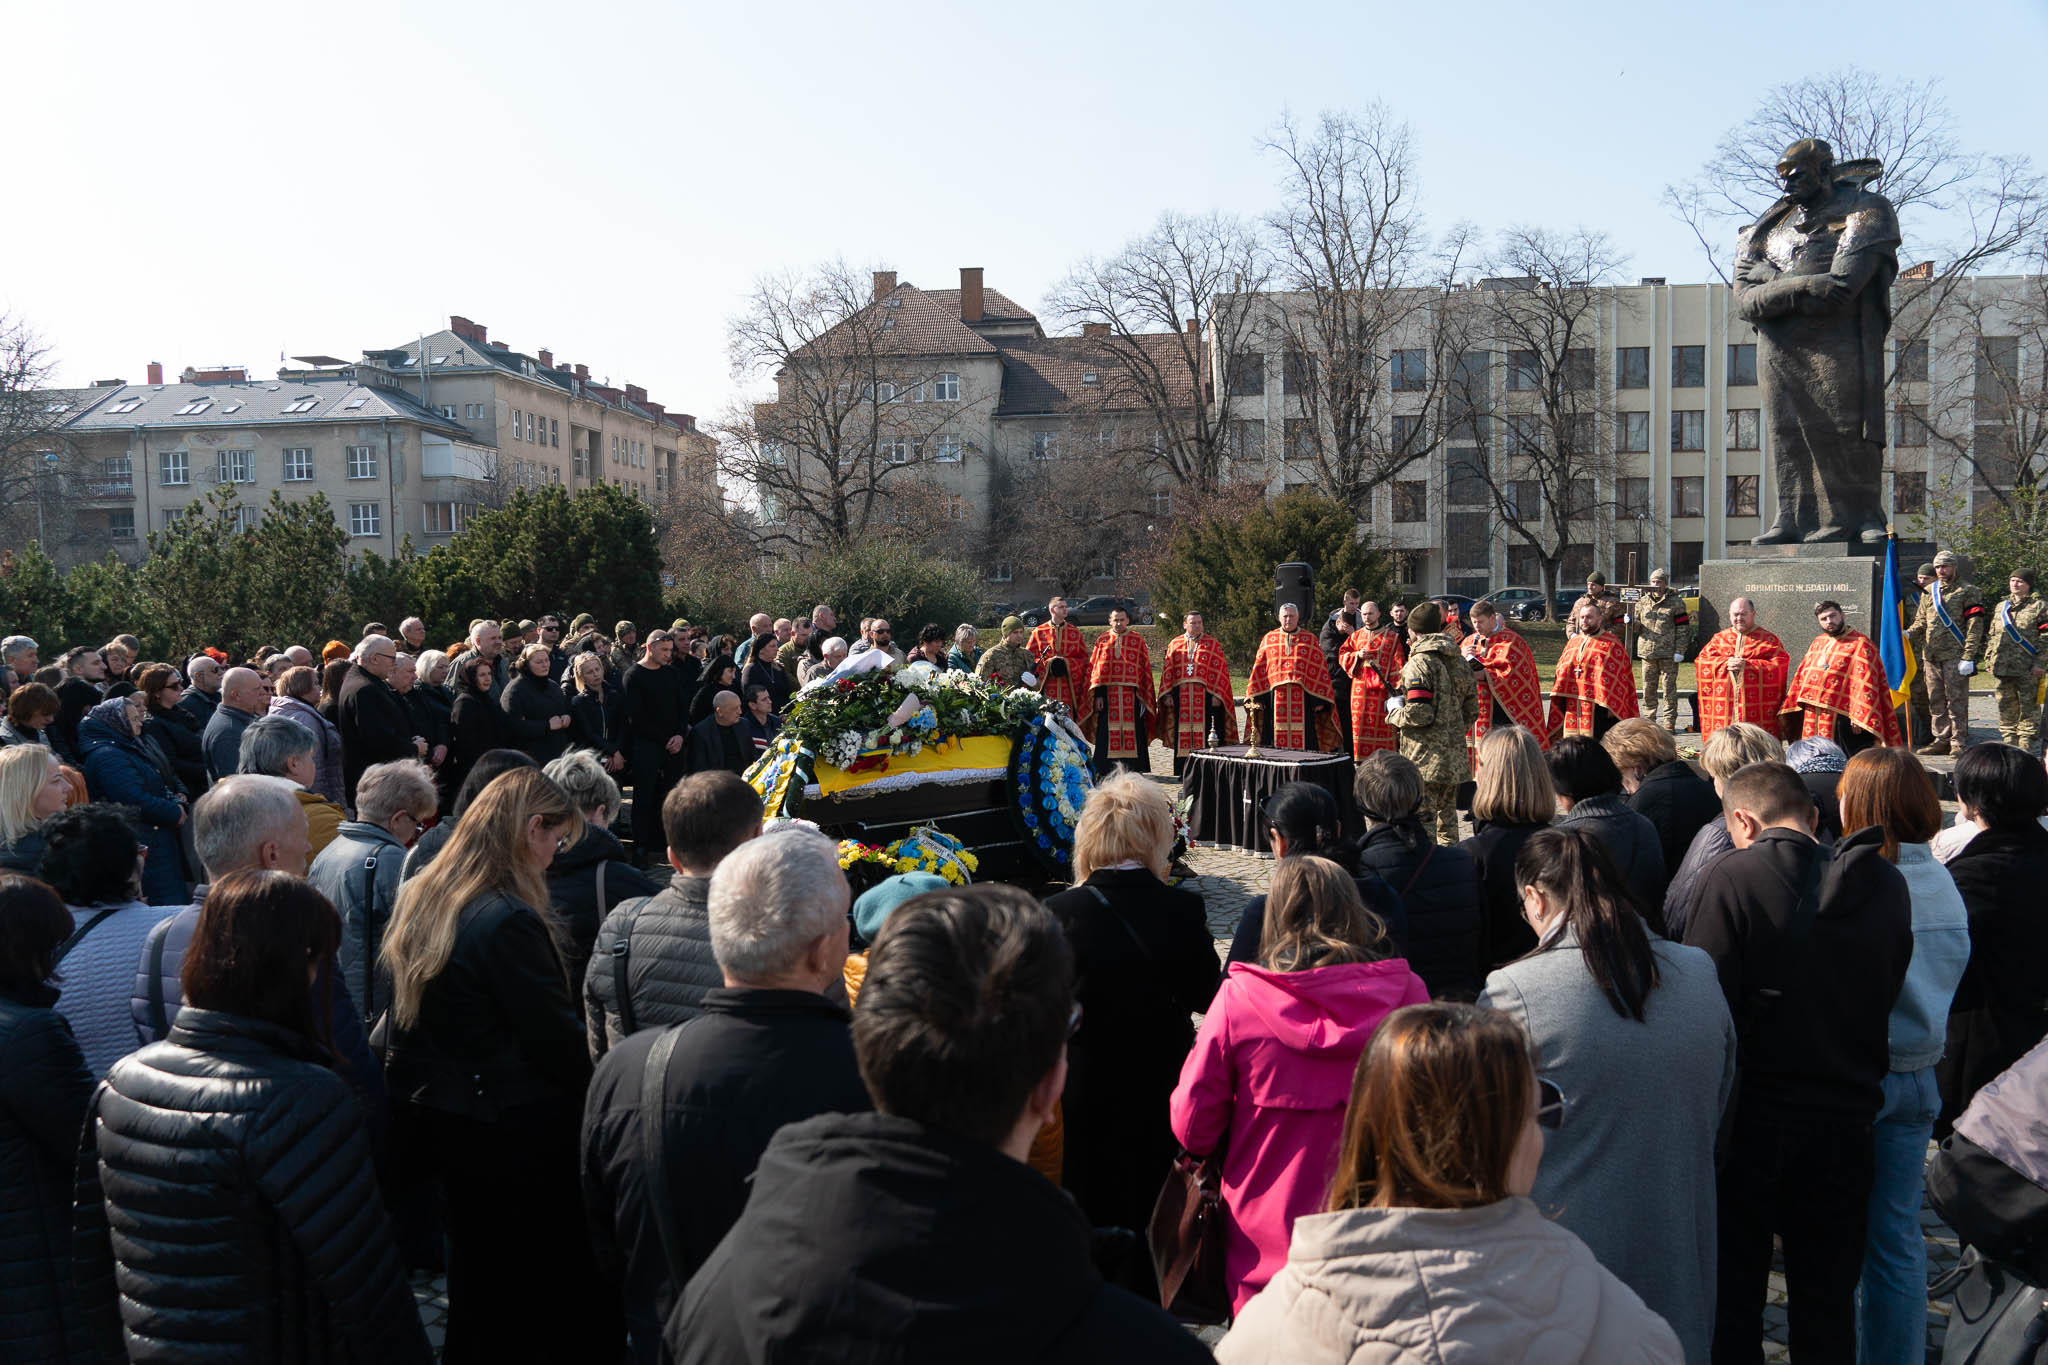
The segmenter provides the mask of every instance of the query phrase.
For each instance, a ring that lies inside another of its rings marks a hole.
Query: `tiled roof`
[[[147,385],[132,385],[97,391],[107,397],[67,424],[74,430],[95,430],[141,426],[208,429],[273,424],[350,423],[388,418],[407,420],[468,436],[467,429],[418,403],[401,392],[338,378],[329,380]],[[206,405],[195,412],[180,411],[204,401]]]
[[[872,304],[855,315],[876,328],[871,344],[877,354],[907,356],[990,355],[1006,342],[1004,338],[986,338],[959,318],[959,289],[925,291],[905,282],[896,286],[883,300]],[[984,321],[1011,325],[1029,324],[1036,328],[1036,317],[1000,293],[989,289],[984,294]],[[841,323],[804,350],[828,352],[833,340],[848,323]]]
[[[1023,323],[1037,323],[1036,316],[998,291],[984,288],[983,320],[988,322]],[[927,291],[927,296],[949,311],[956,320],[959,316],[961,291],[957,289]]]
[[[997,417],[1062,413],[1086,402],[1110,411],[1139,409],[1145,405],[1128,393],[1122,363],[1105,340],[1086,337],[998,339],[1005,370]],[[1150,355],[1154,364],[1173,388],[1181,405],[1193,406],[1193,383],[1181,351],[1181,339],[1170,332],[1132,338]],[[1096,376],[1095,385],[1085,382],[1089,374]]]

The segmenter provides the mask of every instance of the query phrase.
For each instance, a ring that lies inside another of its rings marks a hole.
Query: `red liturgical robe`
[[[1833,737],[1836,716],[1842,716],[1883,745],[1900,746],[1903,740],[1883,666],[1873,641],[1861,632],[1846,627],[1840,636],[1816,635],[1795,674],[1783,704],[1783,711],[1802,713],[1802,737]]]
[[[1161,738],[1169,743],[1177,759],[1207,746],[1208,700],[1213,697],[1222,709],[1218,735],[1223,744],[1235,744],[1238,739],[1234,697],[1228,667],[1220,641],[1207,634],[1192,642],[1183,634],[1169,642],[1162,665],[1158,685],[1158,698],[1162,721]]]
[[[1088,667],[1088,651],[1081,629],[1071,624],[1057,625],[1049,621],[1034,627],[1025,647],[1038,664],[1039,689],[1045,696],[1065,703],[1085,734],[1092,714],[1092,701],[1085,683]]]
[[[1260,644],[1247,685],[1248,697],[1259,699],[1268,709],[1260,728],[1269,720],[1274,748],[1342,752],[1342,738],[1334,716],[1334,698],[1327,665],[1314,632],[1298,628],[1291,632],[1277,629],[1268,633]]]
[[[1776,733],[1790,670],[1789,654],[1774,633],[1756,627],[1743,635],[1731,628],[1718,632],[1696,656],[1696,680],[1702,738],[1733,722],[1752,722]],[[1745,666],[1739,680],[1729,672],[1728,664],[1739,655]]]
[[[1550,732],[1572,736],[1595,737],[1598,726],[1596,708],[1606,708],[1617,720],[1634,718],[1639,714],[1634,675],[1621,642],[1605,631],[1570,638],[1555,669],[1549,724]]]
[[[1386,624],[1377,630],[1362,628],[1352,633],[1339,651],[1339,665],[1352,678],[1351,711],[1354,758],[1361,760],[1377,750],[1396,750],[1397,744],[1393,729],[1387,720],[1384,705],[1390,689],[1398,685],[1406,654],[1404,631]]]
[[[1091,694],[1099,691],[1103,714],[1097,716],[1099,757],[1122,760],[1143,760],[1146,739],[1139,721],[1157,710],[1148,644],[1141,636],[1129,631],[1120,636],[1109,630],[1097,638],[1089,662],[1088,683]]]
[[[1473,749],[1495,723],[1495,706],[1504,711],[1511,723],[1531,730],[1545,749],[1549,746],[1540,677],[1532,647],[1516,632],[1504,626],[1491,635],[1472,634],[1464,641],[1466,657],[1475,659],[1483,666],[1474,674],[1479,698],[1479,715],[1467,738]]]

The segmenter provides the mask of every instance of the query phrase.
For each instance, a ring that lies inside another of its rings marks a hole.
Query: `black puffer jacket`
[[[1675,876],[1699,829],[1723,816],[1722,803],[1711,781],[1699,775],[1682,759],[1661,764],[1644,775],[1636,791],[1627,797],[1628,806],[1650,821],[1659,834],[1667,880]]]
[[[1645,817],[1631,809],[1620,794],[1603,794],[1580,800],[1556,822],[1560,828],[1575,828],[1591,833],[1608,851],[1628,888],[1634,893],[1652,927],[1661,930],[1661,908],[1668,882],[1664,847],[1658,829]]]
[[[2048,885],[2048,830],[2032,825],[1982,831],[1946,864],[1967,908],[1971,943],[1969,962],[1956,991],[1949,1014],[1946,1053],[1937,1070],[1945,1121],[1952,1121],[1980,1087],[2006,1069],[2048,1035],[2048,915],[2042,914],[2042,888]]]
[[[685,1022],[698,1014],[706,993],[724,987],[723,975],[712,952],[707,909],[709,878],[676,874],[652,900],[626,903],[609,913],[600,928],[583,983],[585,1025],[591,1056],[600,1058],[611,1044],[633,1031]],[[630,1029],[622,1018],[618,988],[621,940],[628,942],[623,963],[632,1016]]]
[[[568,716],[569,701],[551,681],[522,671],[513,676],[500,698],[511,743],[544,765],[567,751],[571,737],[569,728],[552,729],[549,724],[556,716]]]
[[[609,829],[587,824],[583,836],[574,846],[557,854],[547,872],[551,905],[557,921],[566,934],[561,944],[570,982],[579,986],[603,917],[623,901],[655,895],[661,886],[632,865],[617,837]],[[603,879],[601,902],[599,883],[600,868]]]
[[[1399,944],[1400,953],[1428,987],[1433,999],[1473,1000],[1482,985],[1482,933],[1477,870],[1471,855],[1459,847],[1436,845],[1414,816],[1371,829],[1360,842],[1360,865],[1378,874],[1400,895],[1407,924],[1407,942]]]
[[[67,1020],[52,1008],[57,992],[38,986],[31,998],[0,995],[0,1359],[15,1365],[36,1365],[80,1359],[86,1343],[70,1263],[71,1177],[81,1125],[93,1082]]]
[[[77,1252],[81,1299],[96,1340],[131,1359],[158,1362],[429,1362],[432,1358],[380,1197],[359,1108],[344,1081],[316,1059],[309,1040],[274,1025],[217,1011],[182,1009],[169,1037],[119,1061],[92,1097],[89,1118],[97,1161],[82,1161],[77,1191]],[[108,1239],[109,1219],[122,1230],[120,1254]]]
[[[154,739],[168,755],[178,778],[189,796],[195,799],[206,791],[209,785],[202,740],[204,725],[193,712],[175,706],[168,708],[150,708],[144,731],[145,738]]]

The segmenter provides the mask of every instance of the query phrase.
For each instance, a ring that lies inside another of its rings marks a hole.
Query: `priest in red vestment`
[[[1259,742],[1276,748],[1341,753],[1342,737],[1334,715],[1334,697],[1325,660],[1314,633],[1301,629],[1299,607],[1289,602],[1279,609],[1279,629],[1269,632],[1260,643],[1247,684],[1247,697],[1262,704],[1257,719]]]
[[[1084,734],[1088,733],[1092,709],[1090,693],[1086,683],[1089,654],[1081,629],[1067,621],[1069,608],[1066,598],[1057,596],[1049,600],[1048,611],[1051,619],[1034,627],[1025,646],[1037,664],[1038,690],[1046,696],[1064,703]]]
[[[1158,735],[1172,750],[1175,776],[1181,775],[1189,754],[1207,747],[1212,732],[1222,744],[1237,744],[1238,736],[1233,689],[1221,641],[1205,634],[1203,613],[1191,610],[1184,617],[1184,634],[1169,641],[1161,667],[1157,695],[1161,721]]]
[[[1475,753],[1479,740],[1495,725],[1518,725],[1530,730],[1547,749],[1549,738],[1545,717],[1540,676],[1532,648],[1520,634],[1509,627],[1492,602],[1476,602],[1470,613],[1471,634],[1461,643],[1461,652],[1474,665],[1480,713],[1468,735],[1468,745]]]
[[[1848,627],[1840,603],[1827,599],[1816,606],[1816,618],[1820,628],[1793,677],[1782,706],[1789,735],[1791,725],[1799,726],[1799,737],[1829,737],[1849,755],[1877,745],[1900,746],[1903,739],[1885,671],[1875,644],[1867,635]]]
[[[1157,709],[1149,650],[1144,638],[1131,631],[1129,613],[1119,607],[1110,613],[1108,631],[1096,639],[1089,662],[1088,683],[1094,715],[1094,770],[1100,775],[1119,767],[1142,773],[1149,772],[1149,729]]]
[[[1777,735],[1790,668],[1789,654],[1774,633],[1756,626],[1754,606],[1750,599],[1739,597],[1731,600],[1728,610],[1729,627],[1718,632],[1695,656],[1698,709],[1702,739],[1734,721],[1756,724]]]
[[[1361,761],[1375,751],[1398,749],[1396,736],[1387,719],[1385,700],[1398,684],[1407,655],[1405,630],[1383,621],[1377,603],[1367,601],[1361,606],[1362,626],[1349,637],[1339,650],[1339,665],[1352,680],[1350,699],[1353,758]]]
[[[1634,718],[1639,714],[1634,673],[1621,642],[1605,629],[1604,612],[1599,605],[1582,600],[1573,612],[1573,626],[1579,631],[1568,640],[1554,673],[1548,731],[1551,737],[1579,736],[1597,739],[1618,720]]]

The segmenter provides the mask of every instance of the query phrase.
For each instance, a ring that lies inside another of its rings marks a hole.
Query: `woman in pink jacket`
[[[1221,1196],[1226,1211],[1225,1276],[1235,1312],[1285,1264],[1294,1220],[1323,1207],[1328,1194],[1356,1064],[1381,1021],[1392,1009],[1429,1000],[1427,987],[1402,959],[1384,957],[1385,927],[1364,905],[1351,874],[1321,856],[1295,856],[1279,860],[1269,888],[1258,963],[1233,963],[1204,1020],[1170,1103],[1171,1128],[1184,1148],[1201,1156],[1222,1149]]]

